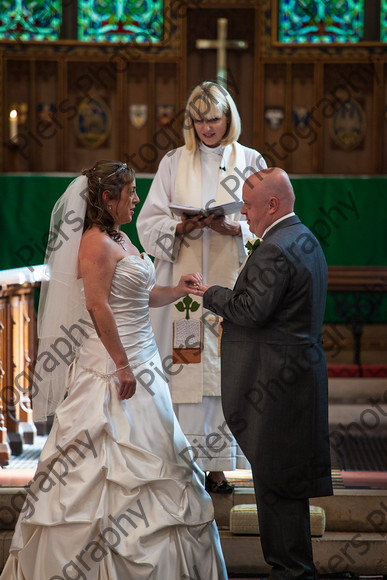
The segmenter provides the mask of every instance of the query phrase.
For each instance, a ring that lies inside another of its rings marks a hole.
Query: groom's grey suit
[[[222,359],[222,404],[226,420],[252,467],[259,511],[262,543],[267,561],[273,565],[273,573],[269,578],[285,578],[290,571],[298,578],[313,578],[315,573],[309,547],[305,546],[305,553],[293,554],[289,561],[283,561],[283,553],[294,551],[291,540],[296,535],[310,536],[307,498],[332,494],[328,424],[327,383],[327,368],[322,343],[322,326],[325,307],[327,284],[327,267],[324,255],[318,241],[296,216],[291,216],[276,224],[268,231],[263,240],[248,259],[237,280],[233,290],[213,285],[204,293],[204,306],[224,318],[221,353]],[[292,523],[298,515],[302,514],[302,527],[296,529]]]

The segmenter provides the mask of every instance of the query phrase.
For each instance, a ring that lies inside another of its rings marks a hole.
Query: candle
[[[17,137],[18,131],[18,126],[17,111],[14,109],[10,111],[9,118],[9,136],[11,140]]]

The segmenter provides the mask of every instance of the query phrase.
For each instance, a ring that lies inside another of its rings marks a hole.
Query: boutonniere
[[[248,255],[250,256],[254,250],[258,247],[263,240],[260,238],[249,238],[246,243],[245,246],[246,247],[248,251]]]

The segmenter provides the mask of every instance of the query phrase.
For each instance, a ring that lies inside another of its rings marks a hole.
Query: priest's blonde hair
[[[194,123],[194,119],[209,119],[218,117],[225,113],[227,120],[227,130],[221,141],[221,145],[226,146],[238,140],[241,132],[241,120],[235,103],[228,91],[223,87],[215,82],[205,81],[193,89],[188,99],[185,112],[183,128],[183,134],[186,147],[189,151],[195,151],[199,145],[200,141],[195,130]]]

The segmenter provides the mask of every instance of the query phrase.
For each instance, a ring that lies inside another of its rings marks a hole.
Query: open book
[[[200,208],[173,203],[170,203],[169,206],[172,212],[178,216],[180,216],[184,213],[190,216],[194,216],[200,214],[206,217],[213,214],[217,216],[227,215],[238,212],[241,210],[243,203],[242,201],[236,201],[225,204],[216,206],[213,206],[204,208]]]

